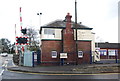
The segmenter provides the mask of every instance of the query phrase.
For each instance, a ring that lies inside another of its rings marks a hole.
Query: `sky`
[[[25,28],[32,27],[36,29],[37,32],[39,28],[39,27],[49,23],[56,20],[61,19],[59,20],[64,20],[67,13],[69,12],[72,16],[72,21],[76,20],[75,19],[74,14],[75,16],[74,8],[75,4],[75,0],[0,0],[0,38],[8,38],[12,43],[15,42],[15,23],[16,25],[16,29],[17,33],[16,36],[19,36],[20,34],[20,15],[19,8],[22,7],[22,13],[21,11],[22,17],[22,27]],[[78,23],[81,22],[82,22],[82,24],[87,26],[93,29],[92,33],[93,31],[95,34],[95,38],[97,42],[104,42],[117,43],[118,41],[118,4],[119,0],[76,0],[77,2],[77,15]],[[37,13],[42,13],[41,17],[37,15]]]

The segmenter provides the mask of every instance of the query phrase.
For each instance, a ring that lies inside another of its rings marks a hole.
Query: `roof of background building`
[[[62,20],[58,20],[54,21],[50,23],[46,24],[48,25],[41,26],[41,28],[62,28],[62,29],[66,28],[66,21]],[[92,30],[94,28],[90,28],[86,26],[79,23],[77,25],[77,29],[81,29]],[[75,22],[72,22],[72,28],[75,29]]]
[[[114,48],[115,49],[120,48],[120,43],[110,43],[106,42],[104,43],[95,43],[95,47],[104,48]]]

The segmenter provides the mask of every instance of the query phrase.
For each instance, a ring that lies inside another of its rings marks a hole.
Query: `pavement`
[[[71,65],[57,66],[39,66],[41,65],[33,67],[19,66],[15,65],[17,66],[13,66],[9,67],[8,65],[7,69],[10,71],[26,72],[29,73],[40,73],[55,74],[88,74],[103,73],[120,73],[120,68],[119,70],[120,64],[116,64],[114,63],[112,64],[89,64],[75,65]]]

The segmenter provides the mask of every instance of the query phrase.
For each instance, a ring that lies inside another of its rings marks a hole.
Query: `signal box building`
[[[92,28],[85,26],[80,23],[76,25],[77,27],[77,41],[76,38],[76,30],[75,23],[71,21],[72,16],[68,13],[65,18],[65,20],[57,20],[53,22],[41,27],[40,31],[41,39],[41,65],[52,65],[69,64],[82,64],[87,63],[87,64],[91,63],[92,50],[93,51],[95,50],[94,33],[92,33]],[[77,47],[76,45],[77,42]]]

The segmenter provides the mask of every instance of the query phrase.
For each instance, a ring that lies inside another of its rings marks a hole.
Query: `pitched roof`
[[[40,27],[43,28],[62,28],[62,29],[66,28],[66,22],[63,20],[58,20],[54,21],[46,25]],[[92,30],[92,28],[90,28],[84,25],[78,23],[77,25],[77,29],[85,29]],[[72,21],[72,28],[75,29],[75,22]]]
[[[95,43],[95,47],[106,48],[114,48],[115,49],[120,48],[120,43],[111,43],[105,42],[107,43]]]

